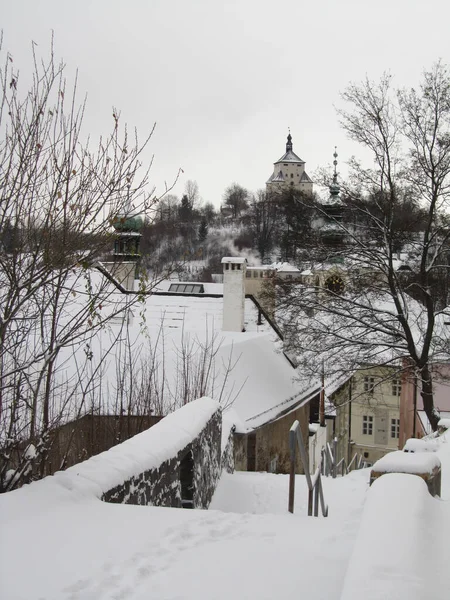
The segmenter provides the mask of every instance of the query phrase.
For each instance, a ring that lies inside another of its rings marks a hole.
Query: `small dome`
[[[142,217],[138,216],[127,217],[118,215],[112,219],[112,225],[116,231],[127,231],[138,232],[143,227],[144,223]]]

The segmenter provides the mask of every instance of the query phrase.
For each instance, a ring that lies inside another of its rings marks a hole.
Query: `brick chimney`
[[[247,261],[245,258],[233,257],[225,257],[221,260],[223,267],[223,331],[243,332],[244,328],[245,282]]]

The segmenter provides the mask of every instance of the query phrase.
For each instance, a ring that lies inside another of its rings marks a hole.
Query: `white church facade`
[[[266,188],[267,192],[280,192],[284,190],[292,188],[307,194],[312,194],[313,190],[313,182],[307,174],[305,170],[305,163],[293,150],[292,135],[289,133],[287,137],[286,147],[286,151],[282,157],[274,163],[274,171],[266,183]]]

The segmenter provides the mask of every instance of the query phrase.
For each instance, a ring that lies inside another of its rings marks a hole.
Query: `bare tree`
[[[278,199],[260,189],[252,198],[249,207],[249,225],[253,235],[256,246],[262,261],[275,245],[278,240],[274,240],[280,223],[279,215],[281,211]]]
[[[242,211],[246,209],[248,205],[248,191],[237,183],[234,183],[227,187],[224,193],[224,201],[225,205],[229,207],[232,211],[232,215],[235,219],[240,215]]]
[[[344,194],[347,210],[356,218],[348,220],[327,216],[341,232],[347,243],[329,250],[329,256],[337,255],[327,271],[318,271],[308,277],[307,285],[281,286],[280,305],[286,308],[288,336],[305,369],[314,368],[324,360],[328,370],[352,369],[373,364],[391,364],[400,371],[405,368],[412,370],[420,383],[424,409],[434,430],[440,417],[434,407],[431,364],[450,355],[449,329],[444,323],[450,312],[433,292],[433,274],[438,271],[448,281],[449,276],[450,132],[450,77],[446,67],[438,62],[424,77],[419,89],[394,91],[390,76],[384,76],[378,84],[367,80],[359,85],[351,85],[342,96],[351,109],[340,111],[341,123],[350,137],[372,151],[375,167],[367,169],[353,159],[351,177]],[[414,278],[398,268],[398,250],[403,250]],[[413,224],[403,217],[406,205]],[[325,215],[326,206],[318,210]]]
[[[71,88],[64,79],[64,65],[55,63],[52,46],[49,59],[40,61],[33,48],[34,70],[31,89],[23,89],[11,55],[7,54],[0,72],[1,89],[0,104],[0,231],[3,241],[0,245],[0,489],[7,489],[20,478],[24,479],[32,461],[44,465],[50,442],[49,430],[66,417],[65,411],[70,406],[73,415],[80,407],[73,405],[72,386],[62,376],[60,357],[62,350],[81,344],[85,346],[85,360],[89,361],[89,339],[112,319],[127,312],[132,304],[140,300],[150,284],[144,281],[139,294],[122,297],[118,303],[109,283],[90,269],[95,261],[112,247],[112,222],[119,217],[127,220],[136,211],[144,213],[154,204],[154,190],[148,187],[148,170],[140,168],[142,153],[151,138],[151,133],[142,144],[121,125],[118,110],[112,110],[112,132],[100,140],[94,151],[89,141],[83,141],[81,134],[85,103],[77,103],[77,82]],[[35,452],[24,450],[23,440],[32,440]]]
[[[185,187],[185,194],[187,197],[189,204],[192,209],[196,209],[198,204],[200,203],[200,196],[198,183],[194,180],[187,180]]]

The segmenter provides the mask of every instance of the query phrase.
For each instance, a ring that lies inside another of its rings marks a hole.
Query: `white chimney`
[[[130,261],[120,261],[118,262],[109,262],[99,263],[101,267],[107,270],[112,278],[127,291],[134,291],[135,285],[136,262]]]
[[[247,260],[245,258],[233,257],[224,257],[221,261],[223,265],[223,331],[243,332],[244,328],[245,281]]]

